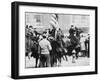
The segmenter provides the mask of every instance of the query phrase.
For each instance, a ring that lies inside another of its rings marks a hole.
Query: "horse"
[[[67,59],[68,61],[67,56],[72,56],[72,59],[75,59],[76,56],[76,60],[78,58],[78,54],[80,51],[79,40],[80,36],[79,38],[79,33],[78,31],[75,37],[74,34],[72,34],[68,37],[65,38],[61,30],[60,28],[60,30],[56,30],[56,32],[54,40],[51,41],[51,45],[53,49],[52,48],[51,56],[53,59],[51,63],[53,66],[54,62],[57,64],[57,60],[60,64],[61,62],[62,57],[64,60],[64,56],[67,62]]]
[[[58,46],[57,41],[56,41],[52,39],[48,40],[50,41],[52,49],[50,52],[51,63],[51,67],[56,66],[57,62],[57,53],[56,49]]]
[[[65,38],[62,38],[63,42],[63,46],[67,51],[68,52],[64,54],[67,54],[64,56],[69,55],[67,56],[72,56],[72,59],[76,58],[77,60],[78,58],[78,54],[80,51],[80,47],[79,42],[80,38],[79,35],[74,36],[74,34],[71,34],[71,35]],[[74,60],[73,62],[75,62]]]
[[[59,43],[58,42],[58,41],[52,39],[51,41],[50,39],[51,47],[52,45],[52,50],[50,51],[51,63],[51,67],[56,66],[57,66],[58,61],[60,66],[61,61],[61,58],[63,54],[63,51]]]
[[[33,36],[32,34],[27,36],[26,34],[25,43],[26,53],[26,57],[27,55],[29,59],[32,57],[34,57],[36,61],[35,60],[36,64],[35,62],[35,67],[39,66],[38,65],[39,55],[39,48],[38,50],[39,46],[38,41],[37,42],[38,38],[35,36]]]
[[[31,57],[34,57],[36,61],[35,60],[36,64],[35,62],[35,67],[39,66],[38,65],[39,58],[40,52],[40,48],[38,42],[33,40],[33,44],[31,48],[31,53],[32,51]]]
[[[53,38],[50,42],[52,47],[51,56],[51,65],[52,67],[55,63],[57,66],[57,63],[60,63],[58,65],[60,65],[61,63],[61,58],[63,57],[64,51],[62,43],[62,37],[63,35],[61,30],[59,30],[61,29],[57,30],[54,32],[52,33],[55,33],[55,37],[51,35],[52,39]]]
[[[75,55],[73,52],[73,51],[75,48],[75,46],[73,45],[68,37],[64,38],[63,39],[63,44],[64,48],[66,51],[65,55],[64,55],[67,59],[67,61],[69,61],[67,57],[72,57],[72,61],[74,61]]]

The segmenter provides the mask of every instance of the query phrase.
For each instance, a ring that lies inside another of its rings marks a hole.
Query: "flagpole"
[[[59,29],[58,19],[58,15],[56,14],[51,14],[51,21],[50,22],[51,26],[55,28],[56,29],[55,33],[55,37],[54,38],[56,39],[57,30]]]

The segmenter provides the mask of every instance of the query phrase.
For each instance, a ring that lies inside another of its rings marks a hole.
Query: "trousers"
[[[40,57],[40,67],[51,67],[50,59],[50,55],[48,54],[41,54]]]

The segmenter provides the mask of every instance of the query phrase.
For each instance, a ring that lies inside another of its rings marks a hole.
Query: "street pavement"
[[[79,57],[76,61],[75,59],[75,63],[72,63],[72,61],[71,57],[68,57],[68,61],[67,61],[64,59],[62,59],[60,66],[59,64],[55,67],[59,66],[57,67],[63,67],[76,66],[88,66],[90,62],[90,59],[86,57]],[[34,68],[35,66],[35,58],[31,57],[30,60],[27,56],[26,58],[25,61],[26,65],[25,63],[27,69],[28,68]]]

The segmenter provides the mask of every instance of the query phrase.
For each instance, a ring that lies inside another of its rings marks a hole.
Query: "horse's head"
[[[63,44],[65,48],[70,46],[71,45],[71,41],[70,40],[68,37],[64,37],[62,40],[64,44]]]

